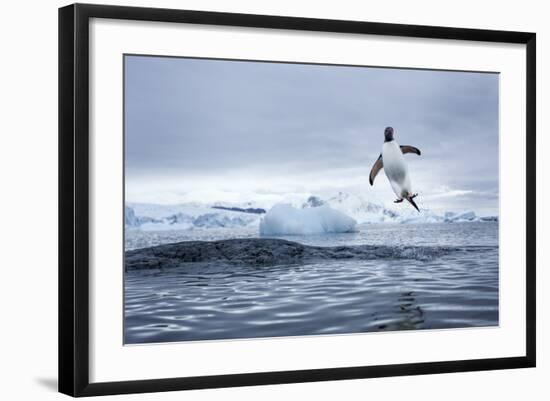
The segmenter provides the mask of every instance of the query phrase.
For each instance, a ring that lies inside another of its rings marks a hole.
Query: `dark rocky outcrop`
[[[215,209],[231,211],[246,213],[257,214],[265,214],[266,210],[262,208],[246,208],[234,207],[230,207],[215,205],[216,206],[211,206],[211,208]]]
[[[126,251],[125,258],[125,270],[158,269],[177,267],[187,263],[211,263],[234,264],[248,266],[263,266],[289,264],[299,264],[330,259],[334,260],[351,259],[363,260],[383,258],[430,259],[447,253],[452,249],[441,247],[396,247],[363,245],[355,246],[321,247],[304,245],[299,243],[280,239],[262,238],[250,238],[248,239],[234,239],[215,241],[190,241]]]

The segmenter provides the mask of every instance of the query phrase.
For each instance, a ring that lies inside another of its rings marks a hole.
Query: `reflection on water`
[[[133,271],[125,274],[125,343],[134,343],[287,336],[482,326],[498,325],[498,223],[466,223],[462,224],[430,224],[411,226],[371,227],[366,234],[358,233],[364,244],[394,243],[398,246],[429,241],[431,245],[454,245],[453,251],[431,259],[402,259],[384,258],[373,260],[326,260],[310,264],[254,267],[203,263],[189,263],[173,269]],[[327,246],[339,244],[336,236],[331,238],[305,237],[298,242]]]

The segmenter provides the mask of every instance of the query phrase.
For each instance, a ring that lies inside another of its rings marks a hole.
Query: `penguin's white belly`
[[[400,199],[412,193],[410,180],[407,165],[400,147],[394,140],[390,142],[385,142],[382,151],[382,159],[384,171],[398,199]]]

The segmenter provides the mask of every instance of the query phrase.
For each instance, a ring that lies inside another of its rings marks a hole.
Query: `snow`
[[[460,213],[446,212],[444,216],[445,223],[446,222],[459,222],[474,221],[478,221],[479,219],[473,211],[467,211]]]
[[[290,204],[275,204],[262,219],[260,223],[260,235],[266,236],[277,235],[305,235],[331,233],[338,233],[353,232],[357,230],[357,224],[356,220],[339,211],[334,209],[327,205],[323,205],[316,207],[310,207],[299,209],[294,207]]]
[[[196,203],[192,203],[177,205],[163,205],[132,203],[128,203],[125,208],[125,226],[128,228],[135,228],[146,231],[183,230],[243,227],[251,225],[257,225],[261,216],[257,214],[228,210],[218,209]]]
[[[483,217],[477,216],[474,211],[446,212],[439,214],[426,208],[422,208],[420,213],[407,204],[399,204],[388,207],[381,203],[364,199],[361,195],[340,192],[334,196],[327,199],[326,201],[318,197],[311,196],[315,202],[308,201],[303,207],[312,207],[312,203],[318,204],[320,203],[325,204],[350,216],[357,220],[358,224],[380,223],[420,224],[425,223],[453,223],[468,222],[491,221],[498,221],[498,216],[489,216]]]
[[[331,207],[344,213],[352,217],[357,220],[359,224],[370,223],[376,223],[395,222],[398,215],[398,213],[383,206],[383,204],[364,199],[362,196],[340,192],[337,194],[327,199],[325,203]]]
[[[422,209],[420,213],[413,209],[402,213],[395,218],[395,223],[408,224],[435,223],[444,222],[444,218],[441,216],[431,211]]]
[[[290,194],[287,200],[270,204],[258,203],[253,200],[242,203],[227,204],[218,202],[210,204],[195,202],[176,205],[163,205],[140,203],[127,203],[124,210],[126,227],[133,230],[152,231],[179,230],[234,230],[260,233],[264,235],[285,234],[310,234],[344,232],[353,231],[357,225],[376,223],[387,223],[410,224],[478,222],[498,221],[498,216],[478,216],[474,211],[446,212],[436,212],[422,207],[420,214],[408,204],[385,204],[365,198],[361,195],[340,192],[332,196],[323,197],[313,194],[304,194],[300,197],[295,194]],[[265,215],[263,208],[270,211]]]

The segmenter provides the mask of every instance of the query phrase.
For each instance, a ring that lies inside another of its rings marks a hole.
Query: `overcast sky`
[[[368,175],[381,150],[384,128],[392,125],[398,143],[414,145],[422,151],[422,156],[406,154],[414,192],[419,192],[418,205],[436,210],[456,210],[471,209],[483,214],[495,214],[498,210],[498,74],[230,61],[126,56],[125,94],[126,198],[133,202],[177,203],[191,201],[241,202],[249,199],[263,203],[312,194],[329,196],[340,191],[353,193],[390,205],[395,197],[384,174],[380,172],[373,187],[369,186]]]

